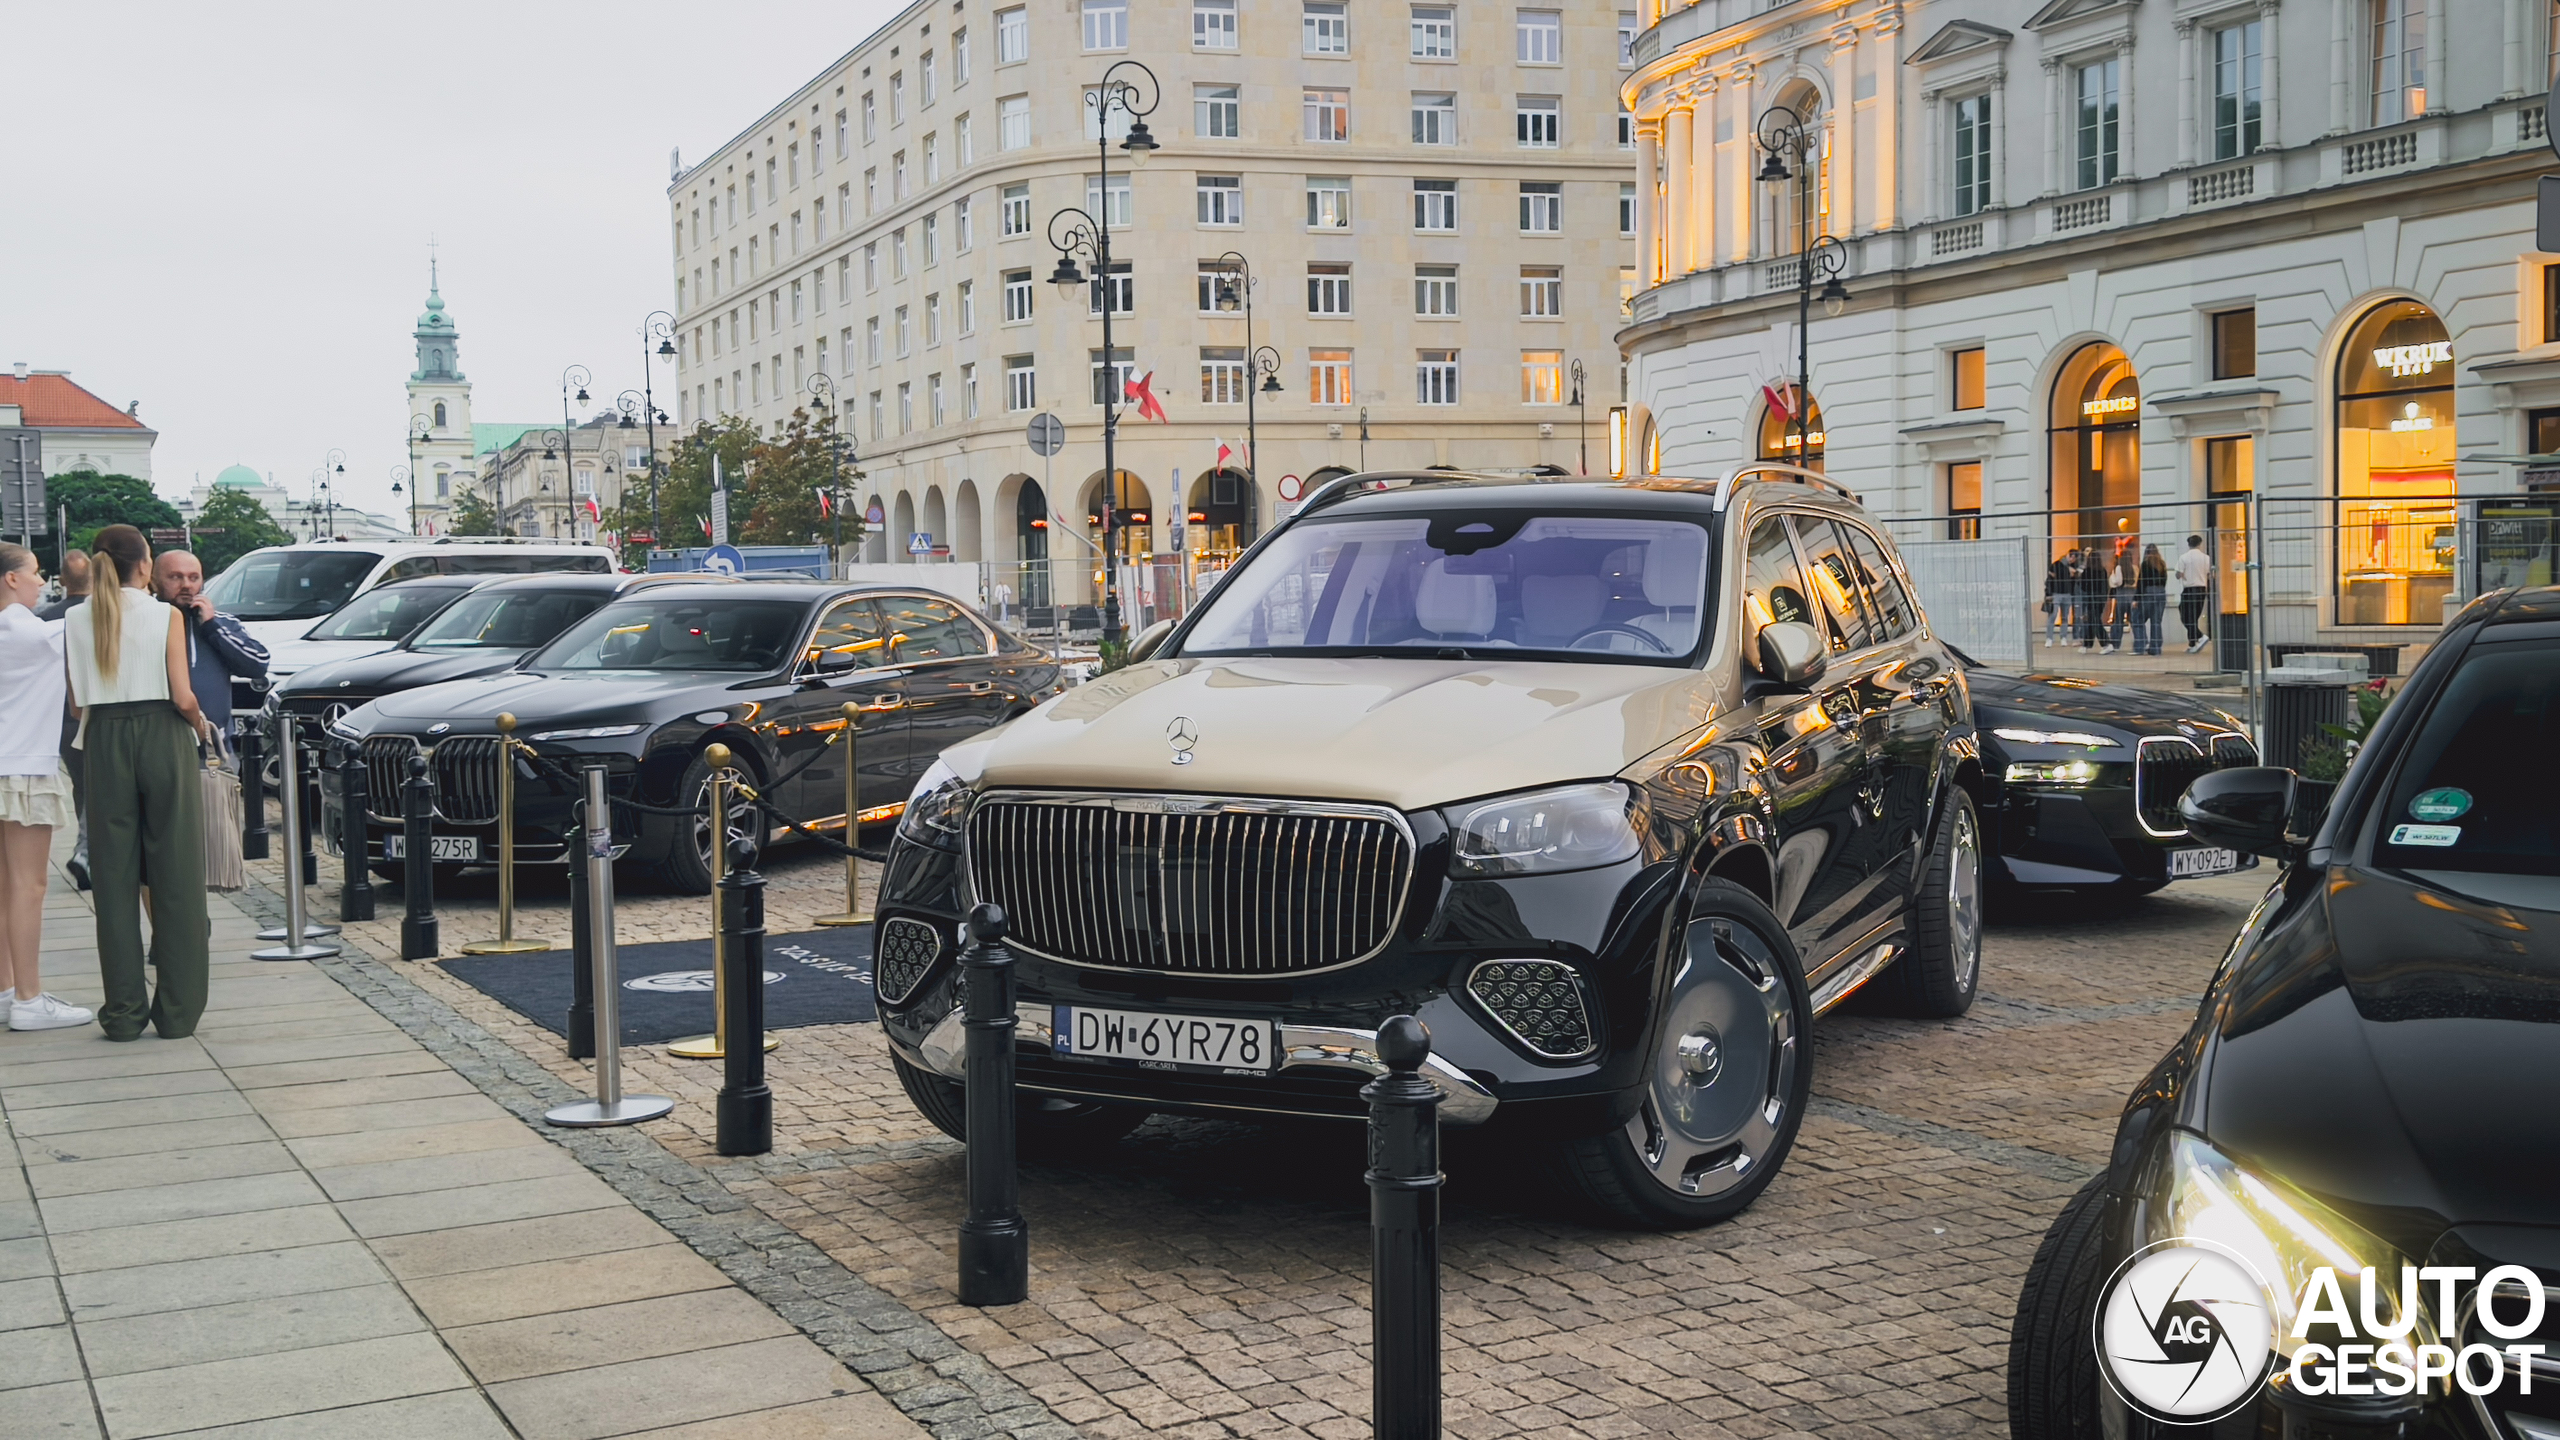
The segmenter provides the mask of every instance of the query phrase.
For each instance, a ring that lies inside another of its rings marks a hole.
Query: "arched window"
[[[1799,118],[1807,147],[1801,159],[1792,149],[1781,153],[1789,178],[1762,183],[1768,217],[1768,253],[1781,256],[1799,254],[1814,236],[1836,233],[1831,207],[1829,122],[1820,92],[1807,82],[1787,90],[1778,103]],[[1752,157],[1755,167],[1767,159],[1763,152]],[[1764,138],[1779,139],[1778,131],[1762,131]]]
[[[2455,545],[2455,369],[2449,332],[2434,311],[2414,300],[2385,302],[2366,312],[2352,329],[2338,361],[2335,425],[2336,622],[2343,625],[2441,624],[2443,597],[2452,592]]]
[[[2116,549],[2139,541],[2141,491],[2140,386],[2123,349],[2099,341],[2082,347],[2067,360],[2054,386],[2050,409],[2052,542],[2055,551],[2103,544],[2110,560]]]
[[[1769,387],[1769,403],[1765,406],[1759,429],[1757,458],[1801,464],[1810,469],[1823,470],[1826,438],[1820,405],[1791,383]],[[1805,411],[1800,425],[1795,410],[1801,406]]]
[[[440,400],[434,403],[432,421],[434,428],[441,429],[447,425],[447,412],[445,402]]]

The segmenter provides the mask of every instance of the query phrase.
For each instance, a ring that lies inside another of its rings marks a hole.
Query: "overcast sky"
[[[558,3],[132,3],[89,0],[74,5],[12,4],[6,17],[9,221],[0,230],[0,360],[59,370],[158,429],[153,481],[169,497],[239,461],[300,493],[333,447],[346,451],[346,502],[390,512],[390,468],[404,463],[405,393],[433,237],[478,421],[558,421],[563,368],[589,366],[598,405],[642,382],[638,325],[673,299],[664,201],[671,147],[696,160],[751,123],[901,8],[890,0]],[[661,363],[660,404],[672,413],[672,362]]]

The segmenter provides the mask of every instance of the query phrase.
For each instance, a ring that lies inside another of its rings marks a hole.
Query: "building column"
[[[2344,134],[2353,127],[2350,80],[2353,72],[2353,52],[2358,29],[2358,8],[2353,0],[2332,0],[2329,134]]]
[[[2058,59],[2045,57],[2040,62],[2045,78],[2046,106],[2044,195],[2060,194],[2064,188],[2061,164],[2061,135],[2068,126]]]
[[[1738,87],[1736,121],[1739,145],[1735,182],[1733,262],[1746,262],[1754,252],[1754,228],[1758,208],[1755,202],[1756,178],[1762,159],[1756,140],[1759,112],[1756,67],[1747,63],[1732,72]]]
[[[1876,175],[1874,228],[1889,231],[1900,224],[1898,143],[1902,119],[1899,112],[1898,79],[1901,62],[1900,47],[1901,18],[1898,11],[1889,11],[1874,26],[1877,54],[1874,59],[1877,81],[1874,171]]]
[[[2192,19],[2181,17],[2173,22],[2178,44],[2178,137],[2177,164],[2182,168],[2194,165],[2198,159],[2196,99],[2197,55],[2196,25]]]
[[[1663,116],[1661,146],[1666,183],[1662,225],[1666,278],[1684,274],[1696,267],[1693,259],[1694,219],[1693,111],[1689,105],[1675,103]]]
[[[1990,93],[1991,107],[1990,125],[1992,132],[1989,186],[1989,208],[2004,209],[2008,202],[2008,192],[2006,172],[2006,127],[2009,110],[2009,101],[2006,91],[2007,72],[2004,67],[1992,73]]]
[[[1693,269],[1711,269],[1717,264],[1716,223],[1716,194],[1717,174],[1715,134],[1720,84],[1715,77],[1709,76],[1697,81],[1689,162],[1693,171],[1692,188],[1693,212],[1688,222],[1692,238],[1690,263]]]
[[[1941,91],[1933,88],[1923,91],[1924,115],[1924,192],[1919,207],[1923,223],[1933,223],[1949,208],[1946,204],[1950,188],[1945,155],[1949,123]]]
[[[1637,239],[1640,262],[1639,278],[1648,289],[1662,280],[1657,238],[1660,233],[1656,179],[1659,162],[1658,122],[1637,122]]]
[[[2120,181],[2129,181],[2137,174],[2135,146],[2136,122],[2133,103],[2135,74],[2133,37],[2129,32],[2119,43],[2116,53],[2119,67],[2117,176]]]
[[[2282,145],[2280,125],[2280,79],[2282,71],[2282,49],[2279,28],[2281,10],[2278,0],[2261,0],[2258,13],[2262,26],[2262,112],[2261,149],[2275,149]]]
[[[1833,94],[1830,191],[1832,215],[1830,233],[1844,239],[1857,233],[1856,97],[1855,90],[1858,37],[1855,27],[1843,24],[1830,31],[1828,74]]]
[[[2525,93],[2526,77],[2524,54],[2526,27],[2526,0],[2504,0],[2503,84],[2500,99],[2513,98]]]
[[[2448,113],[2449,67],[2444,52],[2447,38],[2451,35],[2447,0],[2427,0],[2427,101],[2425,113],[2432,115]]]

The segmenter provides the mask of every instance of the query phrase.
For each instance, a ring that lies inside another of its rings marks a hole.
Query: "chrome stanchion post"
[[[673,1100],[657,1095],[623,1095],[620,1087],[618,1002],[611,866],[612,830],[604,764],[585,766],[584,859],[593,969],[596,1099],[558,1107],[546,1113],[548,1123],[573,1128],[591,1128],[632,1124],[664,1116],[672,1110]]]
[[[874,917],[862,911],[859,895],[859,856],[849,853],[859,845],[859,789],[857,731],[861,705],[848,700],[842,707],[843,724],[838,736],[845,748],[844,763],[845,823],[844,840],[849,852],[846,856],[846,903],[843,913],[818,917],[814,922],[820,926],[837,927],[872,923]]]
[[[497,940],[469,942],[460,947],[461,953],[475,955],[543,952],[555,948],[550,942],[514,937],[515,838],[515,774],[518,751],[525,747],[513,738],[517,722],[511,713],[500,713],[496,718],[499,740],[497,752],[498,775],[497,780],[499,844],[499,934]]]
[[[1372,1192],[1373,1425],[1378,1440],[1435,1440],[1441,1434],[1439,1189],[1438,1088],[1418,1073],[1431,1054],[1429,1031],[1413,1016],[1395,1016],[1379,1030],[1377,1049],[1389,1072],[1363,1087],[1361,1094],[1370,1104],[1367,1183]]]
[[[361,749],[350,746],[340,769],[341,790],[340,819],[342,854],[344,865],[339,918],[342,922],[373,921],[376,904],[370,869],[368,819],[370,810],[369,773]]]
[[[279,753],[285,822],[286,920],[283,926],[260,931],[260,938],[283,941],[279,945],[251,952],[253,959],[277,961],[323,959],[341,953],[338,945],[314,942],[336,932],[332,929],[313,925],[307,918],[303,864],[304,826],[302,783],[298,770],[298,744],[291,731],[291,718],[278,711]]]
[[[724,1059],[729,1031],[728,996],[720,981],[724,952],[722,897],[729,861],[729,822],[734,806],[732,787],[740,782],[732,765],[734,754],[725,744],[714,743],[706,747],[703,755],[710,768],[706,798],[712,829],[711,870],[713,882],[712,964],[715,1023],[712,1033],[669,1041],[668,1053],[678,1059]],[[778,1042],[769,1035],[763,1037],[762,1050],[775,1049]]]
[[[963,928],[966,940],[960,961],[965,978],[965,1087],[968,1211],[959,1234],[958,1297],[963,1304],[980,1307],[1016,1304],[1027,1298],[1028,1228],[1020,1210],[1017,1161],[1016,1040],[1013,957],[1003,943],[1009,924],[1002,907],[983,902],[973,908]]]
[[[439,925],[433,910],[432,793],[428,762],[423,754],[409,756],[406,779],[401,786],[404,850],[403,890],[406,909],[402,925],[402,958],[415,961],[434,958],[440,951]]]
[[[766,1154],[772,1149],[772,1096],[765,1077],[763,952],[765,879],[753,868],[756,851],[749,839],[739,837],[719,887],[722,939],[715,982],[722,998],[724,1082],[716,1098],[716,1149],[723,1156]]]
[[[254,714],[243,719],[236,740],[243,804],[242,854],[244,860],[268,859],[270,852],[266,808],[266,792],[263,777],[264,751],[264,729]]]

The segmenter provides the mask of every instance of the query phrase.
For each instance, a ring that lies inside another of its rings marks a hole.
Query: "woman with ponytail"
[[[141,532],[130,525],[111,525],[97,532],[90,601],[67,616],[65,642],[72,702],[80,714],[98,944],[105,998],[97,1017],[109,1040],[136,1040],[147,1020],[164,1039],[190,1036],[204,1007],[208,983],[208,926],[197,744],[211,738],[190,683],[184,618],[147,592],[151,556]],[[151,886],[153,921],[149,955],[159,977],[156,996],[145,982],[140,889]]]
[[[64,699],[63,624],[36,616],[44,587],[33,554],[19,545],[0,543],[0,675],[9,679],[0,692],[0,1020],[15,1031],[85,1026],[93,1013],[43,992],[39,975],[44,898],[53,832],[74,822],[73,794],[60,759]]]

